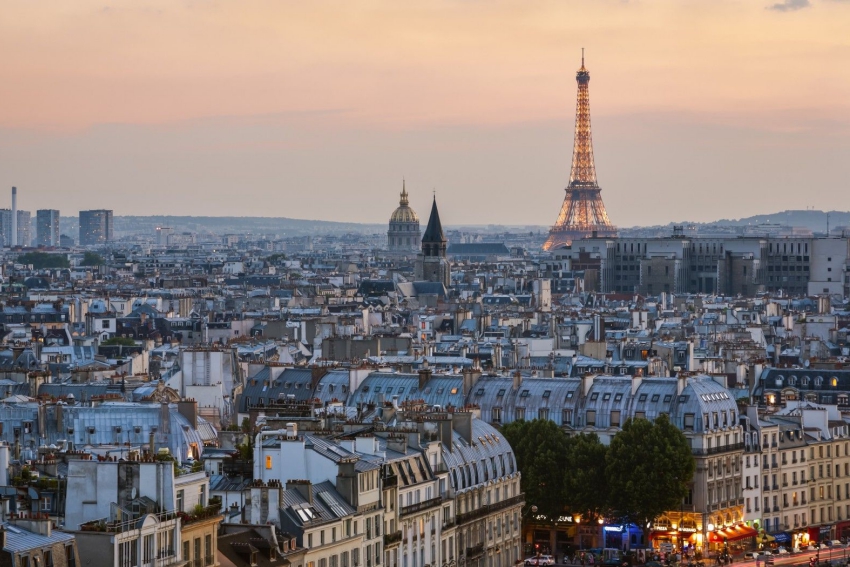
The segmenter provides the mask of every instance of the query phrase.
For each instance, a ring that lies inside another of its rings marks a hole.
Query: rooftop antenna
[[[584,47],[582,47],[582,67],[584,67]]]

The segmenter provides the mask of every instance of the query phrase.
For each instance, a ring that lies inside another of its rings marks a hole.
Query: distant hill
[[[766,224],[779,224],[797,227],[806,227],[815,232],[825,232],[827,227],[827,215],[829,215],[829,225],[831,229],[842,226],[850,226],[850,212],[842,211],[798,210],[789,210],[770,214],[757,215],[740,219],[722,219],[709,224],[732,226],[740,226]]]
[[[807,228],[816,234],[824,234],[827,229],[827,215],[829,215],[829,228],[833,235],[836,228],[847,227],[847,233],[850,234],[850,211],[788,210],[774,213],[758,215],[736,219],[722,219],[715,221],[701,223],[688,221],[671,222],[665,225],[625,227],[621,229],[621,235],[632,235],[649,231],[657,230],[665,233],[675,226],[696,227],[702,230],[739,228],[763,226],[768,225]]]
[[[242,234],[247,233],[286,236],[357,233],[366,234],[386,232],[386,225],[366,224],[351,222],[337,222],[318,220],[296,219],[281,217],[222,217],[200,216],[116,216],[114,218],[114,229],[117,235],[122,234],[142,233],[153,234],[157,227],[171,227],[176,233],[185,232],[227,234],[227,233]],[[77,217],[62,217],[68,227],[62,226],[63,232],[76,238],[78,227]]]

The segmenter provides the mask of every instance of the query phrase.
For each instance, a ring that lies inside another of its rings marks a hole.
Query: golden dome
[[[419,219],[417,215],[409,205],[408,196],[403,181],[403,189],[400,195],[399,207],[391,214],[390,222],[395,223],[418,223]]]

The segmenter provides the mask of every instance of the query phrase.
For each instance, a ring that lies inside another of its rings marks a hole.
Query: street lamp
[[[709,521],[706,526],[708,533],[706,536],[705,541],[703,545],[703,555],[705,559],[710,557],[709,553],[710,549],[710,541],[711,535],[715,529],[715,525]]]
[[[539,508],[535,505],[531,505],[522,515],[520,519],[522,524],[525,524],[525,519],[529,513],[536,514]],[[520,529],[524,529],[528,525],[522,525]],[[533,535],[533,529],[532,532]]]

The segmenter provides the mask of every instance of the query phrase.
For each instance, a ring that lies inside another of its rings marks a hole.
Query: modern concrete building
[[[593,273],[584,279],[593,283],[592,291],[649,295],[695,293],[718,293],[728,295],[753,296],[761,292],[783,292],[790,295],[822,294],[847,295],[850,290],[847,268],[850,255],[850,239],[842,237],[757,237],[753,236],[706,238],[685,236],[678,228],[669,238],[587,238],[553,251],[556,261],[569,264],[570,269]]]
[[[2,239],[3,246],[9,247],[14,246],[31,246],[31,212],[18,210],[13,216],[13,211],[9,209],[0,209],[0,235]],[[13,231],[17,238],[12,239]],[[14,215],[16,222],[12,221]]]
[[[104,244],[113,240],[114,236],[113,231],[113,210],[88,210],[79,212],[79,244],[82,246],[92,246]]]
[[[36,217],[36,225],[37,237],[36,242],[38,246],[51,247],[57,247],[61,245],[60,240],[60,227],[59,229],[60,213],[58,210],[46,209],[37,210]]]

